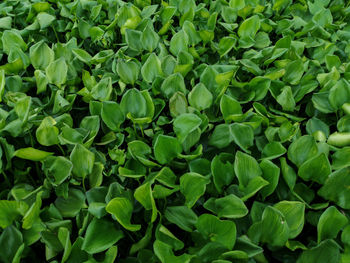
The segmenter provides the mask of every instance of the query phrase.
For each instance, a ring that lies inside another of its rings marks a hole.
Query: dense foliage
[[[136,0],[132,1],[112,0],[5,0],[0,3],[0,262],[21,262],[220,263],[238,262],[257,263],[277,262],[292,263],[350,263],[350,5],[348,0]]]

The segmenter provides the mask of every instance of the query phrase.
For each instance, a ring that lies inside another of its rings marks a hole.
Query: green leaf
[[[300,176],[303,180],[308,181],[310,180],[323,184],[331,173],[331,167],[329,161],[327,157],[324,153],[322,153],[308,160],[301,165],[298,171],[298,176]]]
[[[248,184],[245,188],[242,189],[243,191],[244,196],[242,198],[243,201],[245,201],[256,194],[258,191],[262,189],[270,183],[262,178],[264,177],[258,176],[250,180]]]
[[[48,156],[43,163],[43,168],[45,173],[48,178],[53,184],[58,185],[62,184],[71,174],[73,166],[72,162],[66,158],[62,156],[55,157],[53,156]]]
[[[87,64],[88,65],[90,65],[92,58],[92,56],[86,51],[82,49],[73,49],[72,51],[75,56],[81,61]]]
[[[36,137],[38,141],[41,145],[48,146],[54,145],[59,143],[58,137],[59,131],[59,129],[55,126],[56,122],[52,117],[45,117],[39,126],[36,131]]]
[[[215,146],[216,147],[220,149],[228,146],[233,140],[232,136],[231,131],[230,125],[226,124],[220,124],[216,126],[209,140],[209,145]]]
[[[141,69],[141,74],[143,78],[146,82],[153,82],[156,78],[157,77],[162,76],[163,72],[162,73],[161,62],[158,57],[155,53],[151,53],[143,65]]]
[[[84,178],[92,172],[93,166],[95,159],[95,154],[80,144],[76,144],[70,155],[70,161],[72,162],[73,166],[72,173],[76,176],[84,179]]]
[[[130,231],[136,231],[140,230],[141,226],[142,225],[132,224],[130,223],[133,210],[133,206],[129,199],[128,199],[124,197],[117,197],[115,198],[114,198],[108,203],[106,207],[106,211],[112,215],[118,222],[118,223],[126,229]]]
[[[170,168],[166,167],[164,167],[158,172],[155,178],[155,180],[156,180],[161,183],[168,187],[172,188],[176,188],[177,187],[175,183],[175,182],[177,178],[176,176]]]
[[[172,117],[176,117],[182,114],[187,113],[188,109],[187,101],[185,96],[184,94],[180,92],[177,92],[170,98],[169,103],[169,107],[170,113]]]
[[[126,84],[131,84],[133,85],[138,78],[140,69],[140,66],[136,62],[131,60],[127,61],[126,61],[119,59],[117,63],[116,70],[121,80]]]
[[[122,110],[125,115],[130,114],[134,118],[136,118],[145,117],[147,113],[147,108],[146,101],[141,92],[134,88],[133,89],[129,89],[123,96],[120,105],[121,110]]]
[[[279,104],[281,105],[283,110],[286,111],[294,111],[296,104],[293,95],[292,90],[290,86],[287,86],[283,88],[281,93],[278,95],[276,99]]]
[[[124,236],[123,232],[117,228],[115,224],[111,222],[106,219],[100,219],[94,218],[90,224],[88,225],[82,246],[82,249],[90,254],[94,254],[99,253],[108,249]]]
[[[186,94],[187,92],[185,85],[183,76],[179,73],[175,73],[167,77],[163,82],[160,88],[160,89],[166,98],[170,98],[178,91],[183,93]]]
[[[114,131],[117,131],[122,123],[124,122],[125,118],[125,116],[121,109],[120,105],[118,103],[110,101],[106,101],[102,103],[101,117],[103,121],[107,126],[109,128]]]
[[[153,196],[150,182],[148,182],[140,186],[135,190],[134,195],[135,199],[142,204],[143,207],[147,210],[152,210],[152,214],[151,221],[152,223],[156,220],[157,216],[157,210],[155,202]]]
[[[323,212],[319,219],[317,226],[318,239],[317,237],[318,243],[319,243],[324,240],[329,239],[336,238],[336,237],[338,233],[343,227],[347,225],[348,221],[347,217],[345,215],[338,211],[336,207],[332,206],[330,206]]]
[[[338,56],[334,55],[327,55],[326,58],[326,65],[328,70],[331,71],[333,67],[334,67],[338,68],[341,64],[341,62]]]
[[[114,55],[114,54],[113,50],[109,49],[107,50],[103,50],[99,52],[92,57],[92,59],[91,63],[94,64],[102,63],[104,62]]]
[[[230,136],[235,143],[236,144],[244,151],[249,154],[251,152],[247,149],[252,146],[253,146],[254,137],[254,133],[252,127],[248,125],[244,124],[236,123],[234,123],[230,125]]]
[[[0,18],[0,28],[3,29],[11,29],[12,19],[12,17],[8,16]]]
[[[1,69],[0,70],[0,103],[2,100],[2,98],[4,94],[5,90],[5,71]]]
[[[242,116],[242,110],[241,106],[238,101],[237,101],[233,98],[225,94],[221,97],[220,104],[220,109],[225,120],[226,121],[236,121],[241,120]]]
[[[257,161],[251,156],[240,151],[237,151],[235,158],[234,166],[234,170],[239,182],[240,187],[242,188],[247,187],[250,181],[254,178],[262,175],[262,172]]]
[[[201,125],[202,121],[197,115],[190,113],[186,113],[179,116],[175,119],[173,124],[174,130],[175,133],[178,138],[180,143],[183,143],[188,135],[195,130]]]
[[[27,49],[27,45],[24,41],[22,37],[19,33],[18,31],[12,30],[6,30],[3,32],[2,39],[3,49],[5,53],[9,54],[11,50],[15,49],[13,48],[18,48],[22,50],[26,50]]]
[[[336,151],[332,156],[332,168],[335,170],[341,169],[345,167],[350,166],[350,147],[345,147]]]
[[[245,0],[230,0],[229,2],[229,6],[235,10],[236,10],[236,11],[244,8],[245,6]]]
[[[162,225],[158,225],[158,226],[155,233],[156,239],[169,245],[175,250],[178,250],[183,249],[184,245],[185,244],[174,235],[165,227]]]
[[[42,205],[42,199],[41,197],[43,193],[42,191],[37,193],[35,202],[32,205],[28,210],[24,216],[23,219],[22,228],[25,229],[29,229],[39,220],[40,223],[39,215],[40,213],[40,209]]]
[[[349,237],[350,232],[349,234],[350,229],[350,225],[347,225],[343,230],[341,235],[341,239],[342,243],[343,243],[348,246],[349,244],[349,239],[350,235]]]
[[[272,162],[268,160],[264,159],[259,165],[262,171],[262,176],[269,184],[263,188],[260,192],[263,197],[264,198],[265,198],[270,195],[274,192],[278,184],[280,175],[280,168]]]
[[[168,206],[164,214],[165,218],[170,222],[177,225],[180,228],[188,232],[192,232],[195,224],[196,224],[198,218],[196,214],[189,208],[186,206]]]
[[[284,9],[293,2],[289,0],[275,0],[272,8],[273,10],[279,12]]]
[[[51,62],[46,68],[46,75],[48,79],[49,83],[54,84],[59,87],[64,84],[65,84],[67,77],[68,71],[68,67],[63,57]]]
[[[46,27],[50,26],[52,22],[56,20],[56,17],[49,14],[45,12],[40,12],[37,16],[37,20],[39,24],[41,29],[45,29]]]
[[[14,109],[19,118],[24,122],[26,122],[29,116],[29,113],[32,101],[31,98],[32,97],[26,96],[20,99],[19,99],[15,105]]]
[[[281,169],[282,175],[289,188],[292,189],[294,188],[297,178],[296,174],[293,168],[287,163],[286,158],[282,157],[283,158],[280,158]]]
[[[221,220],[214,216],[209,214],[202,214],[198,219],[197,224],[196,222],[196,227],[201,234],[206,238],[213,242],[218,242],[224,245],[227,249],[231,250],[235,244],[236,238],[236,227],[234,222],[226,220]]]
[[[130,29],[126,29],[125,32],[126,43],[127,43],[129,49],[140,52],[143,48],[142,42],[140,41],[142,34],[142,32],[135,30]]]
[[[130,253],[131,255],[136,253],[136,252],[140,251],[148,245],[151,240],[152,236],[153,225],[151,223],[147,228],[145,235],[136,243],[132,245],[130,249]]]
[[[232,156],[224,153],[222,153],[214,157],[211,163],[211,171],[213,178],[214,184],[216,188],[219,193],[222,193],[224,187],[230,185],[232,182],[234,178],[234,171],[233,160]]]
[[[288,149],[288,156],[289,160],[299,167],[306,161],[311,158],[315,156],[318,152],[318,149],[315,141],[313,137],[311,136],[306,135],[297,139],[291,143]]]
[[[260,24],[261,25],[259,17],[256,15],[253,16],[245,20],[244,21],[240,26],[238,30],[238,36],[245,40],[246,39],[253,39],[260,28]]]
[[[344,116],[338,120],[337,125],[337,127],[338,131],[343,132],[348,132],[350,131],[349,126],[350,116],[348,115],[346,115]],[[327,138],[329,135],[329,129],[328,131]]]
[[[19,158],[34,161],[41,161],[54,153],[39,150],[31,147],[26,147],[28,148],[22,148],[15,151],[13,155]]]
[[[16,220],[20,216],[25,214],[28,209],[28,205],[25,202],[21,201],[16,201],[0,200],[0,227],[4,229],[5,229],[12,224],[14,220]]]
[[[58,197],[55,201],[55,205],[63,217],[75,217],[85,205],[85,196],[82,191],[79,190],[74,188],[70,188],[68,191],[68,198]]]
[[[340,260],[340,249],[338,244],[333,240],[325,240],[316,246],[309,249],[305,251],[303,251],[297,262],[300,263],[338,263]]]
[[[328,125],[321,120],[315,117],[309,119],[306,125],[306,129],[308,133],[308,134],[313,135],[317,134],[321,132],[323,136],[328,137],[330,133],[330,131]]]
[[[264,159],[268,159],[269,160],[277,158],[285,154],[287,151],[284,147],[280,142],[273,141],[265,145],[262,152],[262,155]]]
[[[350,97],[350,84],[345,80],[341,79],[330,89],[329,94],[329,102],[332,107],[337,110],[345,103],[349,101]]]
[[[161,263],[189,263],[191,259],[191,256],[187,254],[183,254],[180,256],[175,256],[170,246],[158,240],[156,240],[153,245],[153,249],[155,254],[159,259]]]
[[[304,73],[304,64],[302,60],[300,59],[290,62],[286,67],[286,71],[283,77],[283,80],[293,85],[294,85],[298,84],[301,78]]]
[[[327,142],[328,144],[333,146],[340,147],[349,146],[350,144],[350,132],[333,132],[329,137]]]
[[[213,99],[213,97],[210,91],[206,88],[204,84],[200,83],[199,83],[189,92],[188,97],[189,104],[193,107],[197,108],[199,111],[204,110],[208,108],[212,105]]]
[[[157,161],[161,164],[165,164],[169,162],[178,156],[182,151],[182,147],[178,140],[176,138],[169,136],[163,135],[159,135],[156,139],[154,145],[154,154]]]
[[[37,86],[37,94],[44,92],[45,92],[48,84],[48,80],[46,76],[43,72],[39,70],[35,70],[35,72],[34,73]]]
[[[219,43],[219,47],[218,51],[221,57],[225,55],[230,52],[231,49],[234,48],[235,45],[237,40],[235,38],[231,37],[224,37],[220,39]]]
[[[265,209],[262,215],[261,228],[261,241],[269,244],[273,246],[284,246],[288,239],[290,232],[289,226],[284,216],[280,211],[275,208],[269,206],[265,208]]]
[[[208,179],[201,175],[196,173],[191,172],[185,174],[180,177],[180,192],[184,195],[186,200],[185,204],[190,208],[195,204],[200,197],[204,194],[206,189],[206,185],[210,182],[209,181]]]
[[[50,63],[54,61],[54,54],[53,50],[49,48],[49,46],[43,41],[41,41],[37,43],[30,47],[29,53],[31,62],[34,68],[37,69],[44,70],[48,67]]]
[[[142,44],[144,49],[150,52],[152,52],[158,45],[159,40],[160,38],[153,28],[153,23],[152,25],[151,20],[147,25],[142,33],[141,38],[141,42]]]
[[[64,227],[60,227],[58,230],[58,238],[63,247],[64,250],[62,258],[62,262],[65,262],[68,258],[71,252],[71,248],[70,233],[68,229],[69,228]]]
[[[327,200],[335,202],[336,204],[345,209],[350,209],[350,190],[347,185],[350,185],[350,179],[348,175],[350,171],[350,168],[346,167],[338,170],[329,175],[328,179],[325,182],[323,186],[319,189],[318,194]]]
[[[274,205],[274,208],[278,209],[283,215],[288,225],[289,229],[289,238],[292,239],[296,237],[301,233],[304,226],[304,218],[305,204],[302,203],[297,201],[282,201]]]
[[[14,226],[10,226],[3,230],[3,231],[0,236],[0,245],[2,248],[2,252],[0,255],[0,260],[5,263],[8,263],[15,262],[16,254],[17,252],[20,248],[23,243],[23,237],[21,232]],[[22,249],[23,251],[23,246]]]
[[[243,201],[238,197],[235,195],[231,194],[221,198],[210,198],[204,203],[204,207],[208,210],[214,213],[220,218],[224,217],[225,218],[240,218],[245,216],[248,214],[248,210]]]
[[[93,87],[91,90],[91,95],[94,99],[102,101],[108,101],[110,98],[111,94],[113,90],[112,87],[112,81],[110,77],[106,78],[104,78],[95,85]]]
[[[182,28],[188,38],[188,44],[190,45],[194,45],[198,44],[201,40],[200,34],[196,28],[196,27],[191,21],[187,20],[183,22]],[[187,14],[190,16],[194,15],[193,14],[193,10],[192,7],[183,17],[182,15],[181,20],[183,20],[182,18],[186,17],[186,14]],[[180,22],[181,24],[181,21]]]
[[[185,31],[181,30],[180,31],[173,35],[170,42],[170,51],[173,55],[177,56],[181,51],[187,51],[188,49],[188,43],[189,39]]]
[[[314,93],[312,97],[313,106],[318,110],[321,112],[326,113],[330,113],[334,111],[334,108],[330,105],[329,98],[329,92],[321,92],[319,93]]]

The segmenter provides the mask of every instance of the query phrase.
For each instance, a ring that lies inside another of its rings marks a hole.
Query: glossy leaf
[[[199,127],[202,122],[202,121],[197,115],[189,113],[186,113],[179,116],[175,119],[173,124],[174,130],[177,136],[180,143],[183,143],[189,134]]]
[[[118,222],[118,223],[126,229],[130,231],[137,231],[142,227],[139,225],[130,223],[133,209],[133,206],[129,199],[122,197],[116,197],[109,202],[106,207],[106,211],[112,215]]]
[[[120,125],[124,122],[125,118],[125,116],[121,109],[120,105],[115,102],[111,102],[110,101],[106,102],[103,102],[102,105],[101,116],[103,121],[111,130],[115,131],[119,129]]]
[[[35,69],[39,69],[44,70],[48,67],[50,63],[54,61],[54,53],[44,41],[41,41],[30,47],[30,58],[31,62]]]
[[[151,53],[143,65],[141,69],[141,73],[143,78],[146,82],[150,82],[154,81],[156,77],[161,76],[162,74],[161,62],[155,53]]]
[[[25,148],[19,149],[14,152],[14,156],[24,159],[34,161],[41,161],[54,153],[43,151],[29,147],[27,148]]]
[[[173,207],[168,207],[164,214],[165,216],[170,222],[175,224],[182,229],[191,233],[196,223],[198,218],[196,214],[189,208],[186,206],[171,206]]]
[[[317,154],[318,151],[317,146],[312,136],[306,136],[308,135],[300,137],[296,140],[289,146],[288,151],[288,157],[292,162],[298,166],[300,166],[306,161]]]
[[[185,196],[186,200],[185,204],[190,208],[194,205],[199,198],[205,193],[206,185],[207,184],[209,183],[207,178],[204,177],[199,174],[195,173],[186,173],[180,177],[180,192]]]
[[[159,135],[156,140],[154,146],[154,152],[156,160],[161,164],[164,164],[170,161],[175,158],[182,152],[182,148],[181,145],[177,139],[173,137],[163,135]]]
[[[93,166],[95,159],[95,154],[91,152],[82,145],[81,144],[77,144],[71,153],[70,158],[71,163],[72,162],[73,166],[72,173],[77,176],[77,177],[84,178],[92,172]]]
[[[318,243],[326,239],[335,238],[340,230],[348,223],[348,220],[346,216],[337,210],[337,208],[333,206],[331,206],[325,210],[320,217],[317,225],[318,239]]]
[[[349,206],[348,201],[350,198],[350,188],[349,190],[347,186],[349,180],[347,175],[349,171],[349,170],[348,166],[347,168],[343,168],[332,173],[325,182],[323,186],[319,189],[318,194],[327,200],[333,201],[334,202],[341,207],[347,210]]]
[[[205,208],[214,213],[220,218],[224,217],[227,218],[240,218],[245,216],[248,212],[248,210],[243,201],[238,197],[232,194],[229,195],[221,198],[212,198],[208,199],[204,205]]]
[[[0,200],[0,209],[1,213],[0,218],[0,227],[4,229],[11,225],[15,219],[22,215],[22,217],[27,210],[28,206],[26,203],[17,201]]]
[[[236,237],[236,227],[234,222],[226,220],[221,220],[214,216],[209,214],[202,214],[198,219],[196,226],[199,232],[207,238],[214,242],[218,242],[222,244],[228,248],[228,249],[232,249],[235,243]]]
[[[89,225],[86,231],[83,244],[82,245],[82,249],[89,253],[89,254],[93,254],[101,252],[109,248],[124,236],[122,231],[117,228],[115,224],[105,219],[97,219],[95,218]]]
[[[203,110],[209,108],[211,105],[213,101],[213,97],[210,91],[206,88],[204,84],[200,83],[199,83],[189,92],[188,97],[189,104],[199,110]]]
[[[68,71],[68,67],[64,59],[65,58],[60,58],[56,60],[51,62],[46,68],[46,75],[48,79],[49,83],[55,84],[56,86],[60,86],[64,84],[66,82]]]
[[[241,187],[246,187],[253,178],[263,175],[261,169],[259,165],[255,159],[249,155],[239,151],[236,154],[234,165],[234,170],[239,182]]]
[[[58,144],[59,140],[58,139],[59,129],[55,126],[56,122],[52,117],[45,117],[47,118],[43,119],[40,125],[36,131],[36,137],[38,141],[41,145],[48,146]]]
[[[289,238],[292,239],[299,235],[302,231],[304,224],[304,218],[305,204],[295,201],[282,201],[274,205],[274,208],[278,209],[283,215],[288,225],[289,229]]]

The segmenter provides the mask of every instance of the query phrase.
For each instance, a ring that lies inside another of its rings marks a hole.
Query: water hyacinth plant
[[[123,263],[345,263],[350,261],[350,3],[346,0],[160,0],[3,0],[0,6],[0,262]]]

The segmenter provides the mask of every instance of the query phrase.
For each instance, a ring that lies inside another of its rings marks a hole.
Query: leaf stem
[[[7,176],[3,170],[2,172],[1,172],[4,177],[5,180],[8,186],[11,187],[11,184]]]

